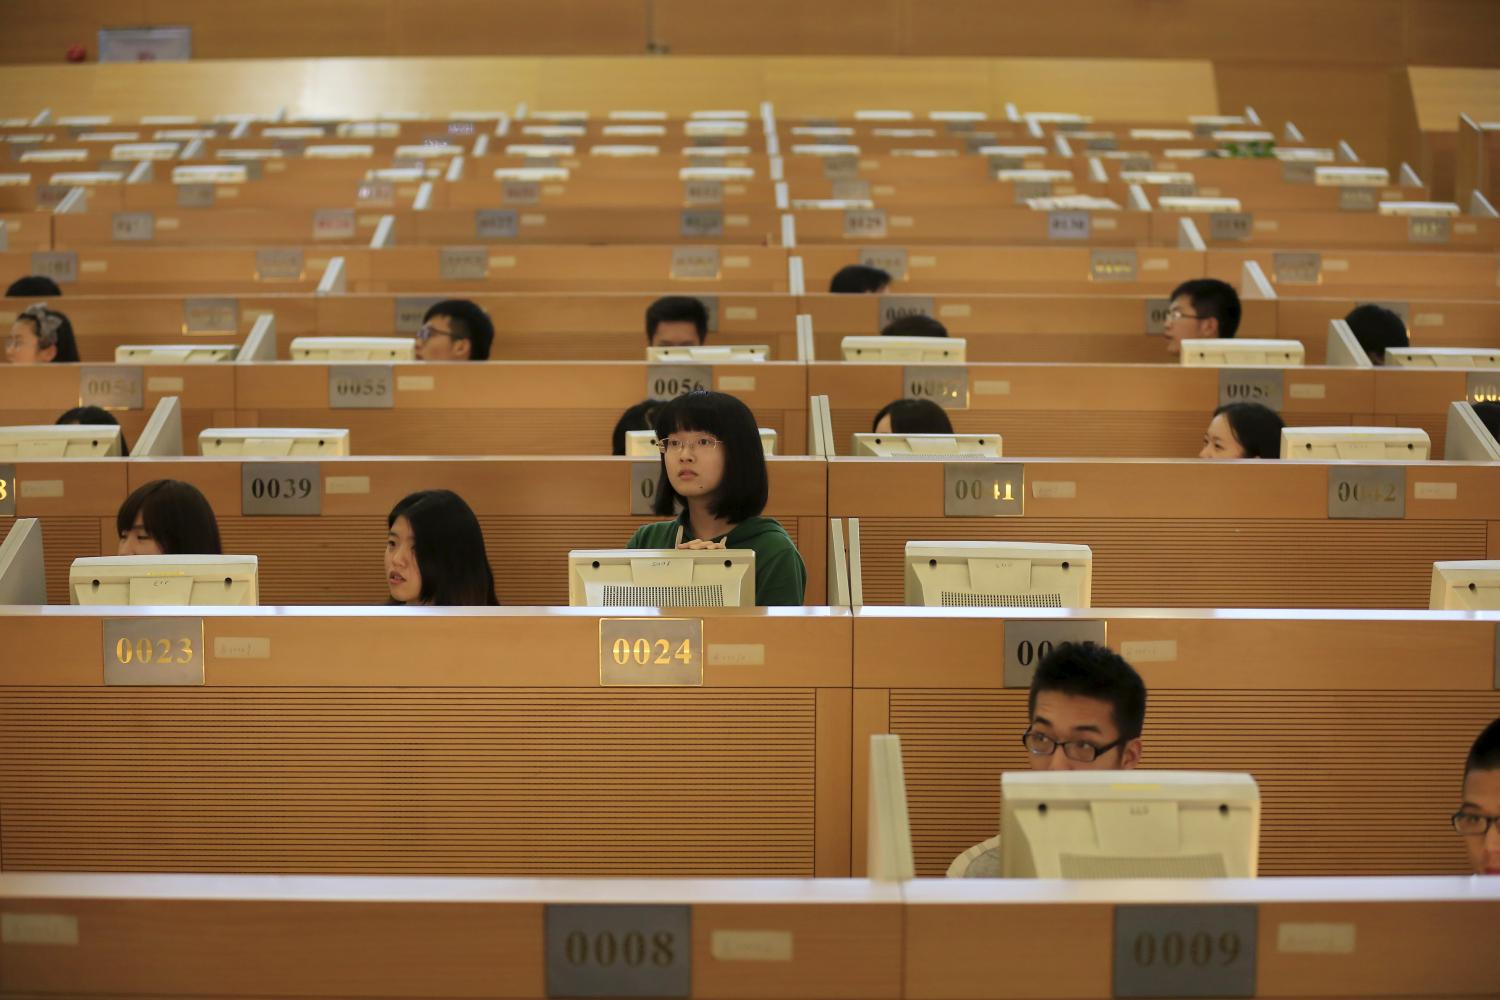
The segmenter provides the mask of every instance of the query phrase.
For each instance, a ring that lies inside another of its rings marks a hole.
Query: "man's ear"
[[[1132,769],[1138,766],[1142,753],[1143,746],[1141,738],[1136,738],[1127,742],[1122,748],[1120,765],[1121,769]]]
[[[1200,322],[1204,324],[1204,328],[1202,336],[1206,339],[1217,338],[1221,336],[1220,331],[1220,325],[1217,317],[1200,319]]]
[[[466,338],[455,338],[453,341],[453,352],[456,358],[460,360],[468,360],[470,356],[472,345],[471,341]]]

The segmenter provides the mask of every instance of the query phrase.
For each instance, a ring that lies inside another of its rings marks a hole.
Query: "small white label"
[[[368,495],[371,491],[370,476],[330,476],[325,478],[324,493],[329,494],[358,495]]]
[[[1176,640],[1154,640],[1152,641],[1127,641],[1121,643],[1120,654],[1123,658],[1132,663],[1165,662],[1175,662],[1178,658],[1178,644]]]
[[[969,318],[972,314],[972,308],[969,304],[963,303],[956,303],[952,304],[946,304],[938,306],[938,316],[946,318]]]
[[[221,659],[269,659],[271,654],[270,638],[258,637],[217,637],[214,641],[214,657]]]
[[[1456,500],[1458,492],[1456,482],[1415,482],[1414,487],[1414,498],[1421,500]]]
[[[1418,313],[1414,315],[1413,324],[1419,327],[1441,327],[1445,325],[1445,316],[1441,313]]]
[[[755,391],[757,382],[756,377],[752,376],[726,376],[718,376],[717,383],[718,389],[725,392],[746,391]]]
[[[506,269],[515,268],[517,261],[517,257],[508,255],[502,256],[493,255],[489,257],[489,267],[492,269]]]
[[[751,260],[749,256],[740,255],[722,257],[722,267],[727,268],[743,269],[751,267]]]
[[[1324,270],[1332,272],[1347,272],[1351,268],[1348,259],[1325,258],[1322,263]]]
[[[765,644],[737,644],[715,643],[707,645],[707,663],[711,666],[763,666],[765,661]]]
[[[1289,397],[1297,399],[1326,399],[1326,386],[1322,383],[1292,383],[1287,389]]]
[[[430,375],[397,375],[397,391],[427,392],[435,390],[435,377]]]
[[[913,255],[908,257],[908,267],[913,268],[936,268],[938,259],[934,256],[921,256]]]
[[[1144,271],[1165,271],[1169,269],[1170,263],[1168,259],[1164,258],[1144,258],[1141,263],[1141,269]]]
[[[972,384],[973,394],[977,396],[1005,396],[1011,393],[1011,383],[1007,380],[975,380]]]
[[[52,945],[77,946],[79,942],[78,918],[72,915],[59,914],[4,913],[0,917],[0,943],[11,945]]]
[[[147,376],[147,390],[153,392],[181,392],[184,387],[184,379],[180,377],[164,376]]]
[[[1075,499],[1077,494],[1076,481],[1033,481],[1032,486],[1033,498],[1068,499]]]
[[[758,319],[758,309],[754,307],[735,306],[725,307],[724,313],[726,319],[740,321],[753,321]]]
[[[51,498],[60,498],[64,496],[64,482],[60,480],[21,480],[19,484],[19,493],[22,498],[32,499]]]
[[[1278,923],[1277,928],[1277,951],[1283,953],[1308,954],[1353,954],[1356,946],[1356,926],[1352,923]]]
[[[1101,215],[1093,218],[1093,225],[1094,229],[1102,231],[1112,231],[1118,228],[1118,221],[1112,217]]]
[[[787,931],[756,931],[716,930],[711,933],[711,955],[717,961],[766,962],[791,962],[793,957],[793,934]]]

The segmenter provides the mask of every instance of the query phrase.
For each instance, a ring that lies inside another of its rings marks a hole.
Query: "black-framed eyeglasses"
[[[441,330],[429,324],[422,326],[414,335],[417,343],[425,343],[433,337],[441,335],[450,337],[456,340],[461,338],[456,337],[453,332],[445,330]]]
[[[1069,759],[1082,763],[1095,761],[1100,755],[1120,746],[1127,741],[1124,737],[1102,746],[1085,741],[1059,741],[1035,729],[1028,729],[1021,737],[1022,744],[1031,755],[1038,757],[1051,757],[1060,746]]]
[[[1487,834],[1491,827],[1500,824],[1500,817],[1489,816],[1484,814],[1460,809],[1451,816],[1451,822],[1455,831],[1464,836],[1483,836]]]
[[[1184,318],[1193,319],[1199,319],[1206,318],[1196,314],[1184,313],[1181,309],[1174,307],[1169,309],[1166,315],[1169,321],[1173,321]]]

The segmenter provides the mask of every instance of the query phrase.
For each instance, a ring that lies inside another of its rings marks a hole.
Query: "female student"
[[[80,406],[72,408],[65,412],[55,421],[55,425],[90,425],[119,426],[118,420],[106,410],[97,406]],[[121,456],[129,457],[128,443],[122,435],[121,440]]]
[[[117,529],[119,537],[118,555],[222,555],[220,535],[214,512],[203,494],[191,484],[173,480],[156,480],[143,485],[127,497],[117,513]]]
[[[498,606],[491,569],[488,563],[482,531],[473,511],[457,494],[447,490],[427,490],[410,494],[395,505],[388,518],[388,536],[384,560],[392,604],[448,606]]]
[[[889,403],[877,413],[872,423],[872,433],[883,434],[953,434],[954,430],[946,411],[935,401],[924,399],[901,399]]]
[[[6,357],[10,364],[30,364],[56,362],[76,362],[80,360],[73,329],[69,320],[63,313],[48,309],[44,304],[36,304],[22,311],[12,326],[6,345]]]
[[[655,495],[655,513],[667,516],[682,508],[676,519],[642,526],[627,543],[629,548],[664,549],[738,548],[754,550],[756,604],[761,606],[802,605],[807,574],[799,553],[779,522],[761,516],[769,493],[767,469],[755,417],[746,404],[727,394],[696,390],[668,402],[655,413],[654,428],[662,455],[662,472]]]
[[[1276,412],[1259,403],[1237,402],[1220,406],[1215,411],[1203,438],[1203,447],[1197,457],[1205,459],[1278,459],[1280,455],[1280,440],[1284,422]]]

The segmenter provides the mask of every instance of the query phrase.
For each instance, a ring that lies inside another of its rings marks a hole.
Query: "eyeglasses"
[[[429,324],[421,327],[415,334],[415,339],[417,343],[424,343],[436,336],[445,336],[454,337],[453,332],[438,329]]]
[[[1169,321],[1174,321],[1185,318],[1192,319],[1198,319],[1205,318],[1195,314],[1184,313],[1180,308],[1173,307],[1168,310],[1166,316]]]
[[[1093,762],[1102,754],[1123,744],[1126,740],[1122,738],[1100,747],[1085,741],[1059,741],[1039,731],[1029,729],[1021,736],[1021,742],[1030,754],[1037,757],[1051,757],[1060,746],[1069,759],[1083,763]]]
[[[718,439],[707,436],[701,436],[686,439],[668,438],[657,441],[657,449],[664,454],[682,454],[687,451],[707,451],[718,447],[721,443]]]
[[[1455,831],[1462,835],[1469,836],[1482,836],[1488,833],[1491,827],[1500,823],[1500,817],[1493,817],[1475,812],[1461,810],[1451,815],[1451,822]]]

